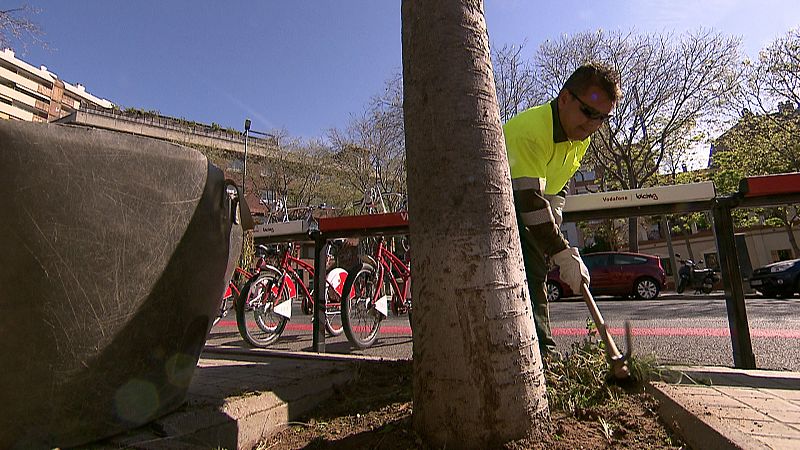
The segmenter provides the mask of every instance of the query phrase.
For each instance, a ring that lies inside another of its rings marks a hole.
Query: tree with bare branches
[[[674,172],[686,162],[688,149],[705,139],[709,129],[719,126],[720,115],[737,91],[741,67],[739,63],[740,39],[705,30],[701,30],[677,36],[670,33],[641,34],[630,32],[600,31],[584,32],[544,42],[538,49],[532,65],[537,86],[529,90],[539,96],[535,103],[543,103],[555,97],[574,68],[588,61],[597,60],[610,65],[621,74],[624,96],[618,104],[614,116],[595,135],[585,164],[595,167],[607,189],[636,189],[651,185],[655,175],[667,164]],[[638,248],[636,220],[631,220],[629,228],[629,247],[634,251]]]
[[[537,86],[533,69],[529,60],[524,57],[523,52],[525,48],[525,43],[518,45],[504,45],[498,50],[492,50],[492,57],[498,102],[501,120],[504,122],[531,106],[535,106],[534,99],[541,97],[534,92]]]
[[[402,78],[398,75],[388,81],[383,93],[372,98],[366,110],[361,115],[353,117],[345,130],[331,129],[327,135],[335,154],[334,159],[342,170],[341,175],[348,185],[361,194],[376,186],[383,192],[406,193],[405,142],[402,109]]]
[[[800,132],[800,29],[792,29],[765,47],[754,62],[747,61],[742,92],[738,106],[741,112],[738,123],[717,139],[713,160],[715,184],[721,192],[733,192],[738,190],[738,180],[748,176],[800,172],[800,144],[797,138]],[[795,256],[800,256],[800,246],[794,236],[794,231],[800,222],[799,205],[789,205],[781,207],[758,210],[765,223],[784,228]]]
[[[41,39],[44,34],[39,25],[32,21],[29,17],[33,15],[38,14],[40,10],[27,5],[23,5],[18,7],[4,10],[0,10],[0,49],[5,48],[14,48],[13,43],[18,42],[24,50],[30,42],[46,47],[46,43]]]

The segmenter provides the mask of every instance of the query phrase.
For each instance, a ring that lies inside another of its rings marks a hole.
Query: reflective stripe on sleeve
[[[555,223],[554,217],[549,207],[548,208],[536,209],[538,210],[527,212],[520,212],[520,215],[524,224],[529,227],[530,227],[546,223]]]
[[[544,192],[546,185],[546,178],[540,178],[522,177],[518,178],[512,179],[512,188],[514,191],[534,189],[539,191]]]

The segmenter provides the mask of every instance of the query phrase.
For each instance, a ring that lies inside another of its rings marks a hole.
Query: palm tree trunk
[[[414,281],[412,285],[414,304],[414,428],[434,448],[487,448],[543,430],[549,417],[542,367],[533,325],[515,218],[509,171],[496,98],[482,0],[403,0],[402,20],[405,131],[406,137],[411,242],[414,247]]]

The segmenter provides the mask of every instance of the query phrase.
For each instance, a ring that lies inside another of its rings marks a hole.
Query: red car
[[[666,282],[666,276],[659,257],[647,254],[624,252],[601,252],[582,255],[583,260],[590,272],[590,289],[593,295],[606,295],[629,296],[647,300],[656,298]],[[548,301],[556,301],[564,297],[579,295],[573,292],[567,284],[560,280],[558,266],[548,273],[546,282]]]

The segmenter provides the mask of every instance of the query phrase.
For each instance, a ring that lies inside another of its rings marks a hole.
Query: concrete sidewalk
[[[123,448],[128,449],[251,449],[263,439],[284,428],[286,424],[304,415],[332,394],[336,386],[348,382],[354,378],[361,364],[379,364],[381,360],[375,358],[259,350],[217,349],[207,346],[200,359],[189,389],[186,404],[179,409],[143,427],[82,448],[89,449]]]
[[[660,401],[660,416],[694,449],[800,449],[800,373],[762,370],[745,370],[720,367],[676,366],[670,368],[680,375],[677,379],[664,382],[651,383],[649,391]]]
[[[373,357],[216,348],[207,346],[192,381],[186,406],[144,427],[89,447],[94,448],[176,449],[204,448],[251,449],[258,443],[308,412],[333,393],[335,386],[351,381],[365,365],[380,364],[385,360]],[[652,383],[647,389],[660,401],[660,416],[694,449],[800,449],[800,373],[734,369],[718,367],[671,367],[678,376],[673,381]]]

